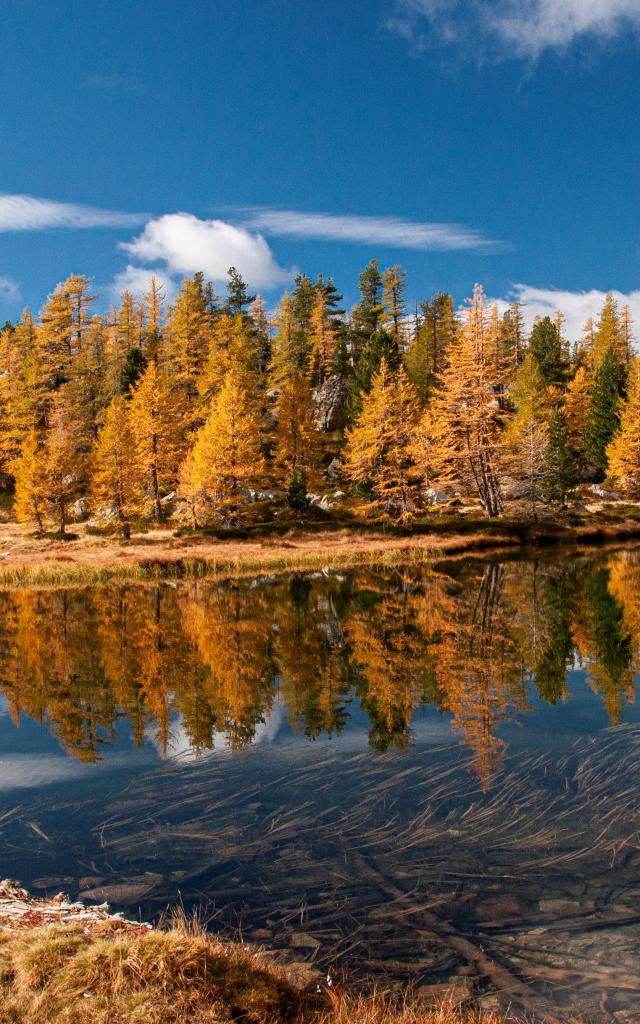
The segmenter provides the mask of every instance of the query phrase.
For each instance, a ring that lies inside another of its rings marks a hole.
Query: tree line
[[[195,527],[237,525],[255,513],[256,500],[273,517],[281,506],[303,510],[314,491],[336,478],[357,514],[410,521],[440,492],[474,497],[488,516],[499,516],[516,482],[535,516],[540,502],[564,504],[577,483],[610,480],[632,494],[640,485],[640,375],[630,314],[608,295],[597,320],[589,320],[579,341],[566,339],[562,316],[538,318],[528,332],[519,302],[500,312],[477,285],[463,312],[457,312],[451,294],[439,293],[408,311],[405,296],[406,273],[396,265],[382,271],[373,259],[359,277],[359,300],[348,314],[333,280],[299,274],[272,315],[260,296],[250,295],[240,273],[231,267],[224,298],[199,274],[184,279],[171,306],[154,278],[142,300],[124,292],[120,305],[105,315],[95,313],[90,279],[75,274],[57,286],[36,318],[29,310],[0,333],[0,458],[5,487],[14,493],[14,515],[26,529],[65,531],[73,503],[84,496],[96,513],[128,535],[131,520],[162,521],[178,503],[178,514]]]

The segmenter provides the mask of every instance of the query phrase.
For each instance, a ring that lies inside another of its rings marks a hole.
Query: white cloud
[[[625,32],[640,30],[640,0],[396,0],[395,14],[387,23],[389,28],[421,47],[429,45],[433,37],[446,44],[462,48],[473,38],[475,46],[479,40],[497,45],[501,56],[537,58],[544,50],[566,50],[577,38],[589,36],[599,41],[611,39]]]
[[[579,36],[586,35],[611,38],[628,29],[638,30],[640,26],[640,0],[552,0],[510,0],[487,10],[487,25],[509,44],[513,44],[522,55],[538,56],[546,48],[565,49]]]
[[[283,269],[276,263],[268,244],[262,236],[220,220],[202,220],[188,213],[176,213],[162,216],[147,223],[143,232],[129,243],[122,243],[121,247],[134,258],[144,263],[163,262],[169,274],[190,274],[201,271],[210,279],[217,282],[225,280],[230,266],[236,266],[250,286],[270,288],[289,280],[294,272]]]
[[[480,232],[462,225],[412,221],[400,218],[379,216],[336,215],[285,210],[259,209],[250,212],[248,226],[268,234],[296,238],[307,238],[430,251],[463,250],[472,249],[496,250],[502,244],[486,238]]]
[[[119,272],[115,277],[110,289],[115,299],[119,299],[124,291],[129,291],[133,296],[141,297],[149,291],[151,279],[155,277],[156,281],[164,290],[166,301],[170,302],[173,298],[176,290],[176,282],[163,269],[142,267],[128,264],[125,269]]]
[[[3,300],[7,302],[19,302],[21,299],[21,293],[18,283],[8,276],[0,276],[0,300]]]
[[[526,324],[530,328],[536,316],[554,316],[558,310],[565,318],[564,332],[567,338],[573,342],[580,339],[584,325],[591,316],[595,319],[599,316],[606,297],[606,292],[594,289],[586,292],[574,292],[557,289],[544,289],[525,284],[516,284],[506,297],[496,300],[502,310],[510,303],[517,300],[523,304],[523,312]],[[640,290],[626,293],[613,290],[612,294],[620,309],[625,305],[629,306],[637,330],[640,330]]]
[[[76,228],[80,229],[101,228],[133,227],[142,223],[147,219],[146,215],[125,213],[76,204],[58,202],[21,194],[0,194],[0,232],[29,231],[41,230],[49,228]]]

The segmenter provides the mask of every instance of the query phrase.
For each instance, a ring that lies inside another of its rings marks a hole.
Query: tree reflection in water
[[[474,561],[388,570],[367,569],[341,576],[318,574],[247,581],[111,586],[91,590],[23,591],[0,593],[0,683],[15,722],[25,715],[45,724],[70,754],[90,763],[114,737],[120,719],[127,719],[136,745],[151,734],[162,753],[171,752],[171,723],[179,716],[193,751],[209,750],[221,736],[232,750],[249,744],[278,701],[285,707],[293,729],[311,737],[340,734],[358,704],[368,717],[370,745],[379,750],[410,745],[415,711],[428,704],[451,716],[452,727],[471,751],[473,769],[487,785],[502,761],[506,748],[499,723],[530,711],[534,696],[552,704],[565,699],[568,672],[582,666],[593,690],[599,694],[613,725],[621,721],[625,703],[632,700],[640,637],[640,556],[627,550],[598,560]]]

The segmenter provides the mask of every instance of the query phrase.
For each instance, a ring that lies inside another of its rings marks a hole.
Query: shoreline
[[[133,535],[130,541],[88,534],[81,526],[74,538],[65,539],[24,536],[13,522],[0,524],[0,589],[47,588],[66,586],[87,586],[107,583],[202,578],[240,578],[258,574],[352,568],[364,565],[392,566],[405,563],[421,564],[447,558],[499,551],[523,551],[551,546],[576,547],[640,539],[640,505],[618,509],[611,505],[600,507],[583,516],[547,518],[537,522],[512,516],[490,521],[474,516],[423,523],[411,532],[384,531],[358,526],[292,527],[286,533],[220,538],[207,534],[178,536],[168,527]]]
[[[31,1024],[77,1021],[83,1024],[128,1024],[145,1019],[171,1024],[231,1024],[239,1020],[252,1024],[507,1024],[525,1024],[525,1019],[512,1013],[513,996],[519,1006],[528,1000],[509,987],[488,995],[476,994],[459,978],[393,994],[377,988],[366,993],[334,987],[310,963],[276,955],[262,947],[220,938],[180,912],[156,927],[112,913],[108,904],[93,905],[71,900],[62,893],[48,899],[34,898],[15,881],[0,881],[0,1022],[27,1021]],[[560,1024],[564,1019],[542,998],[540,1007],[527,1007],[541,1023]]]

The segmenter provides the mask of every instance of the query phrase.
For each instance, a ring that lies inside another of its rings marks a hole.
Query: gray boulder
[[[610,500],[621,500],[622,495],[616,492],[607,490],[597,483],[588,488],[589,492],[594,495],[603,499]]]
[[[433,488],[429,488],[424,493],[424,500],[427,505],[431,506],[448,503],[450,496],[446,492]]]
[[[69,519],[74,522],[78,523],[87,521],[89,519],[90,511],[90,507],[89,500],[85,497],[80,497],[69,507]]]
[[[344,378],[337,373],[327,378],[313,393],[313,398],[316,409],[315,422],[317,429],[327,432],[338,430],[344,426],[345,418],[345,406],[347,395],[347,387]]]

